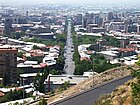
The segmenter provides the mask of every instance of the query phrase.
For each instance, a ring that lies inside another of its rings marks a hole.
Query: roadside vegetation
[[[132,68],[124,66],[119,67],[115,68],[114,68],[101,73],[98,73],[100,74],[94,76],[94,86],[97,86],[109,81],[117,79],[122,77],[127,76],[131,74],[131,70],[134,69],[139,69],[136,67],[132,67]],[[66,90],[57,94],[56,92],[55,96],[51,97],[50,98],[48,101],[48,103],[51,103],[62,99],[63,98],[68,97],[83,91],[87,90],[91,88],[92,85],[93,87],[93,78],[91,77],[87,79],[74,86],[73,86]],[[101,105],[103,104],[99,104],[97,105]],[[121,105],[123,104],[119,104],[117,105]],[[107,105],[109,104],[104,104]],[[118,104],[113,104],[116,105]],[[127,103],[126,105],[128,105]],[[123,89],[122,90],[123,92]]]
[[[25,36],[25,32],[13,32],[10,34],[3,34],[3,36],[10,38],[16,39],[20,39],[21,37]]]
[[[120,64],[112,64],[103,57],[105,56],[97,55],[95,54],[91,55],[91,59],[89,60],[83,60],[81,61],[79,56],[77,51],[76,53],[75,51],[74,56],[75,66],[76,64],[75,69],[75,70],[74,74],[77,75],[83,75],[84,72],[88,71],[92,71],[93,68],[94,72],[100,73],[113,68],[120,66]]]
[[[119,40],[113,37],[109,36],[103,36],[102,39],[106,41],[108,46],[120,47],[120,43],[121,44]]]
[[[2,97],[0,97],[0,103],[9,102],[7,101],[12,101],[16,100],[23,99],[23,95],[24,93],[24,98],[27,98],[31,96],[31,94],[27,94],[24,90],[14,90],[12,91],[11,89],[11,91],[7,93]]]
[[[110,94],[105,95],[101,97],[101,98],[96,101],[94,105],[140,105],[140,62],[139,60],[136,64],[139,66],[138,69],[135,69],[130,67],[128,68],[132,70],[132,73],[131,73],[134,78],[134,79],[129,81],[124,84],[125,85],[120,86],[116,89]]]
[[[46,45],[47,46],[51,46],[58,45],[62,47],[62,49],[65,45],[66,39],[66,34],[65,33],[63,34],[56,34],[54,39],[50,39],[46,40],[48,39],[44,40],[39,38],[29,38],[31,39],[27,38],[23,39],[23,41],[28,42],[41,43]]]
[[[90,58],[90,60],[82,60],[81,62],[80,57],[80,56],[78,52],[78,46],[82,44],[91,44],[91,47],[90,45],[89,50],[93,50],[92,47],[93,44],[96,44],[99,39],[105,40],[109,43],[107,44],[111,46],[116,46],[120,45],[120,42],[116,39],[111,37],[105,36],[101,38],[102,37],[94,36],[86,36],[88,35],[80,36],[80,37],[76,35],[77,34],[73,31],[75,30],[72,31],[74,44],[75,48],[74,46],[75,50],[73,55],[73,59],[75,62],[75,69],[74,74],[77,75],[83,75],[83,73],[87,71],[91,71],[94,70],[94,72],[100,73],[112,68],[114,68],[120,66],[120,64],[112,64],[102,56],[97,54],[92,54]]]

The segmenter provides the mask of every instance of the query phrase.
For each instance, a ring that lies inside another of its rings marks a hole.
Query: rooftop
[[[71,84],[77,84],[82,81],[88,78],[88,76],[84,76],[80,75],[82,76],[68,75],[49,75],[50,77],[50,81],[54,84],[62,84],[67,81],[70,81]],[[48,80],[49,79],[44,80],[47,82]]]
[[[37,76],[37,73],[30,73],[26,74],[20,74],[20,77],[25,78],[29,77],[33,77]],[[42,75],[42,73],[39,74]]]
[[[103,54],[113,56],[118,56],[115,54],[119,53],[116,51],[102,51],[98,53]]]
[[[17,49],[15,48],[10,48],[12,47],[8,48],[0,48],[0,51],[8,51],[6,50],[13,51],[17,51]]]

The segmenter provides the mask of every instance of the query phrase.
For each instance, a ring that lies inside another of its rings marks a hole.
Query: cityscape
[[[87,0],[86,4],[84,0],[74,1],[65,1],[61,0],[58,2],[55,0],[49,1],[36,1],[32,0],[29,2],[24,0],[18,1],[15,0],[7,2],[1,1],[0,4],[0,105],[140,105],[140,7],[137,0],[131,1],[126,0],[122,1],[120,0],[116,1],[112,0],[102,1],[101,0],[97,1]]]

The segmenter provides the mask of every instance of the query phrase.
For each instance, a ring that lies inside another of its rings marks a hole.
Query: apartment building
[[[17,63],[17,54],[18,50],[14,48],[0,48],[0,78],[5,78],[6,84],[8,85],[16,82],[16,77]]]

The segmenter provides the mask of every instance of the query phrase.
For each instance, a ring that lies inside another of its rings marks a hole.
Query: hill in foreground
[[[136,78],[125,83],[124,85],[120,86],[116,89],[110,94],[105,95],[99,98],[101,99],[97,100],[95,104],[92,105],[140,105],[140,70],[137,71],[134,71],[133,76],[137,77]]]

